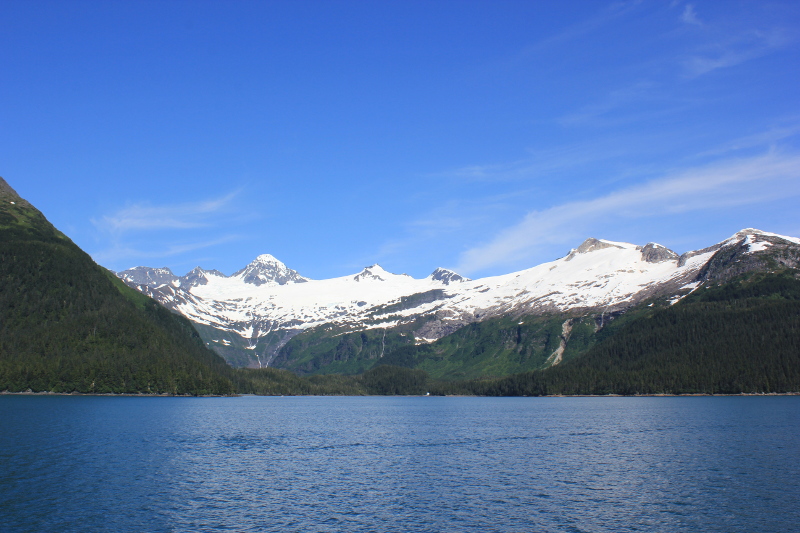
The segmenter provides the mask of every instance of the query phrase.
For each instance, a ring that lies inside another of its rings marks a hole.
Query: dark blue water
[[[610,532],[642,531],[681,532],[781,532],[800,531],[800,397],[638,398],[262,398],[152,398],[0,396],[0,531],[475,531]]]

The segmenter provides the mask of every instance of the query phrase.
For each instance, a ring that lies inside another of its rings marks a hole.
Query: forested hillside
[[[800,282],[794,269],[772,274],[751,274],[723,285],[698,290],[674,306],[653,311],[628,322],[587,351],[585,355],[548,370],[523,373],[497,380],[474,381],[443,389],[474,394],[501,395],[606,394],[777,393],[800,392]]]
[[[34,391],[116,393],[227,394],[234,392],[225,361],[205,347],[189,321],[164,309],[161,305],[126,286],[112,274],[94,263],[90,257],[50,224],[40,212],[20,197],[0,177],[0,391]]]

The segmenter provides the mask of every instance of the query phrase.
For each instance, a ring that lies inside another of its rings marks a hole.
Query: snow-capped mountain
[[[290,283],[302,283],[309,280],[301,276],[295,271],[286,267],[286,265],[271,255],[267,254],[260,255],[243,269],[235,273],[232,277],[240,280],[244,283],[259,286],[265,284],[273,284],[284,285]]]
[[[354,275],[324,280],[308,280],[270,255],[262,255],[231,277],[198,268],[180,278],[167,269],[134,268],[117,274],[127,283],[192,320],[207,343],[236,365],[268,364],[283,345],[296,334],[323,325],[354,331],[391,328],[414,323],[417,342],[432,342],[465,325],[497,316],[554,313],[616,313],[653,296],[670,296],[675,301],[699,285],[756,269],[766,269],[776,261],[795,267],[800,259],[800,240],[748,228],[713,246],[681,255],[653,242],[643,246],[590,238],[560,259],[515,273],[473,280],[440,268],[424,279],[390,273],[375,264]]]
[[[220,278],[226,278],[226,276],[217,270],[206,270],[198,266],[182,277],[178,277],[167,267],[158,268],[136,267],[116,274],[129,286],[146,286],[152,288],[157,288],[165,285],[186,288],[207,284],[211,279]],[[290,283],[301,283],[309,281],[269,254],[262,254],[242,269],[233,274],[231,278],[239,280],[243,283],[258,286],[266,284],[273,285],[284,285]]]

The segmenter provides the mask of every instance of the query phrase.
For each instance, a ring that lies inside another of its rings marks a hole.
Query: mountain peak
[[[762,231],[755,228],[744,228],[733,235],[732,238],[737,237],[739,238],[748,236],[749,235],[767,235],[767,232]]]
[[[137,266],[118,273],[117,276],[130,285],[156,287],[172,283],[180,279],[168,267],[154,268],[141,266]]]
[[[433,281],[441,281],[444,285],[448,285],[451,283],[471,281],[470,279],[462,276],[451,270],[443,268],[437,268],[429,275],[429,279]]]
[[[800,244],[800,239],[774,233],[768,232],[753,228],[746,228],[739,231],[729,238],[723,243],[729,243],[752,237],[756,239],[761,238],[775,238],[790,242],[797,244]]]
[[[308,281],[297,272],[289,268],[283,263],[273,256],[269,254],[262,254],[257,257],[243,269],[233,274],[233,277],[240,277],[244,282],[258,286],[267,283],[274,283],[280,285],[284,285],[288,283],[300,283]]]
[[[260,254],[249,264],[274,264],[285,265],[282,262],[270,254]]]
[[[588,238],[576,249],[572,249],[565,260],[569,261],[579,254],[586,254],[597,250],[609,248],[616,248],[623,249],[626,247],[623,243],[619,243],[593,238]]]
[[[358,274],[353,277],[354,281],[370,280],[381,281],[385,281],[388,276],[392,274],[382,268],[379,264],[375,263],[373,265],[366,267]]]
[[[673,251],[657,243],[650,242],[641,249],[642,259],[643,261],[651,263],[660,263],[666,261],[679,261],[679,255]]]
[[[181,280],[186,287],[192,287],[200,285],[207,285],[209,276],[224,277],[226,276],[217,270],[206,270],[199,266],[197,266],[185,275]]]

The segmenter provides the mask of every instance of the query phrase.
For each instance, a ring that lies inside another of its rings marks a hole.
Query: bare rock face
[[[731,246],[744,241],[748,246],[746,251],[752,251],[748,245],[760,242],[779,242],[788,245],[795,244],[778,235],[765,233],[765,232],[752,228],[747,228],[738,232],[725,241],[716,244],[709,247],[698,250],[686,252],[679,257],[678,267],[684,266],[690,258],[710,252],[715,252],[727,246]]]
[[[429,276],[432,280],[441,282],[445,285],[448,285],[452,283],[471,281],[470,279],[462,276],[451,270],[446,269],[442,268],[438,268]]]
[[[186,287],[192,287],[200,285],[206,285],[208,282],[208,276],[225,277],[219,270],[206,270],[198,266],[181,278],[181,286]]]
[[[153,288],[166,284],[169,284],[179,279],[168,267],[156,268],[152,268],[140,266],[117,273],[117,276],[121,278],[125,283],[131,286],[147,286]]]
[[[579,254],[583,254],[602,249],[609,248],[622,248],[615,244],[593,238],[588,238],[576,249],[571,250],[565,260],[569,261]]]
[[[643,260],[650,263],[660,263],[666,261],[679,261],[679,255],[669,249],[656,243],[648,243],[641,250]]]
[[[614,244],[593,238],[588,238],[577,248],[576,253],[587,253],[596,250],[608,248],[621,248]]]
[[[365,281],[385,281],[386,272],[380,265],[376,264],[365,268],[358,274],[353,277],[354,280],[358,282]]]
[[[697,281],[718,283],[726,281],[745,273],[759,271],[766,272],[789,268],[795,269],[800,267],[800,247],[797,243],[777,235],[766,234],[757,230],[748,229],[739,232],[719,246],[716,252],[697,274]]]

